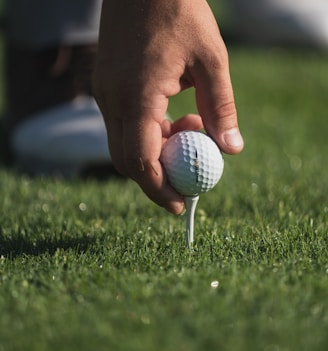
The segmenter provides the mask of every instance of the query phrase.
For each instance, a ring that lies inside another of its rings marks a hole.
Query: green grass
[[[231,69],[240,121],[246,144],[244,152],[237,156],[225,156],[225,171],[222,179],[215,189],[201,197],[196,214],[196,252],[188,252],[184,246],[184,217],[176,217],[151,203],[133,182],[115,179],[105,182],[75,180],[69,181],[41,178],[31,179],[4,167],[0,168],[0,351],[79,350],[187,351],[200,350],[280,350],[326,350],[328,343],[328,220],[327,110],[328,78],[327,55],[317,53],[231,47],[230,51]],[[170,110],[173,117],[195,109],[192,90],[171,101]],[[210,287],[213,281],[219,281],[218,287]]]

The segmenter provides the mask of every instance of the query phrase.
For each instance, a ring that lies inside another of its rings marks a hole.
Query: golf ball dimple
[[[203,133],[194,131],[182,131],[171,136],[163,146],[160,160],[163,165],[170,184],[179,192],[183,195],[188,196],[195,196],[208,191],[217,184],[223,173],[224,163],[221,152],[215,143],[210,137]]]

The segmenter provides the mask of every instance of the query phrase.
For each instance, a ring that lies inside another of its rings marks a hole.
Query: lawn
[[[326,350],[328,343],[328,238],[327,234],[328,202],[328,151],[327,134],[328,58],[326,54],[302,50],[270,49],[230,46],[231,71],[241,127],[245,140],[245,150],[238,156],[225,156],[225,169],[222,179],[215,189],[201,196],[196,214],[195,231],[196,252],[189,252],[184,245],[184,216],[174,216],[150,202],[133,181],[118,179],[104,181],[51,179],[42,177],[32,179],[4,166],[0,167],[0,351],[87,350],[143,351],[254,350],[273,351]],[[192,90],[171,100],[170,112],[173,117],[195,110]]]

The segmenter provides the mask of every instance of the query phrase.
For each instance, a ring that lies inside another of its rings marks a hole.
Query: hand
[[[199,130],[204,125],[207,132],[216,142],[223,152],[234,154],[240,152],[243,147],[243,141],[239,131],[229,71],[227,50],[222,39],[214,16],[205,0],[146,0],[142,1],[120,0],[105,0],[103,4],[97,63],[94,78],[94,86],[95,96],[105,119],[111,156],[115,166],[121,173],[134,179],[148,196],[157,204],[176,214],[182,212],[184,207],[183,198],[167,183],[164,171],[159,161],[162,144],[172,133],[186,129]],[[191,86],[195,86],[197,106],[201,117],[194,115],[187,115],[172,125],[164,118],[170,97]]]

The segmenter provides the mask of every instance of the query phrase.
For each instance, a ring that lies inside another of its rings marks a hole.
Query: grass
[[[237,156],[225,156],[225,170],[222,180],[215,189],[201,197],[196,214],[196,252],[188,252],[184,246],[184,217],[174,217],[151,203],[132,181],[114,179],[104,182],[76,180],[72,181],[44,178],[29,178],[3,166],[0,170],[0,351],[87,350],[166,350],[170,351],[217,350],[261,350],[265,351],[326,350],[328,343],[328,242],[327,231],[328,145],[326,141],[328,131],[327,116],[328,68],[326,55],[314,52],[230,47],[231,69],[240,122],[246,144],[244,152]],[[189,91],[171,100],[170,111],[173,117],[194,110],[193,92]]]

